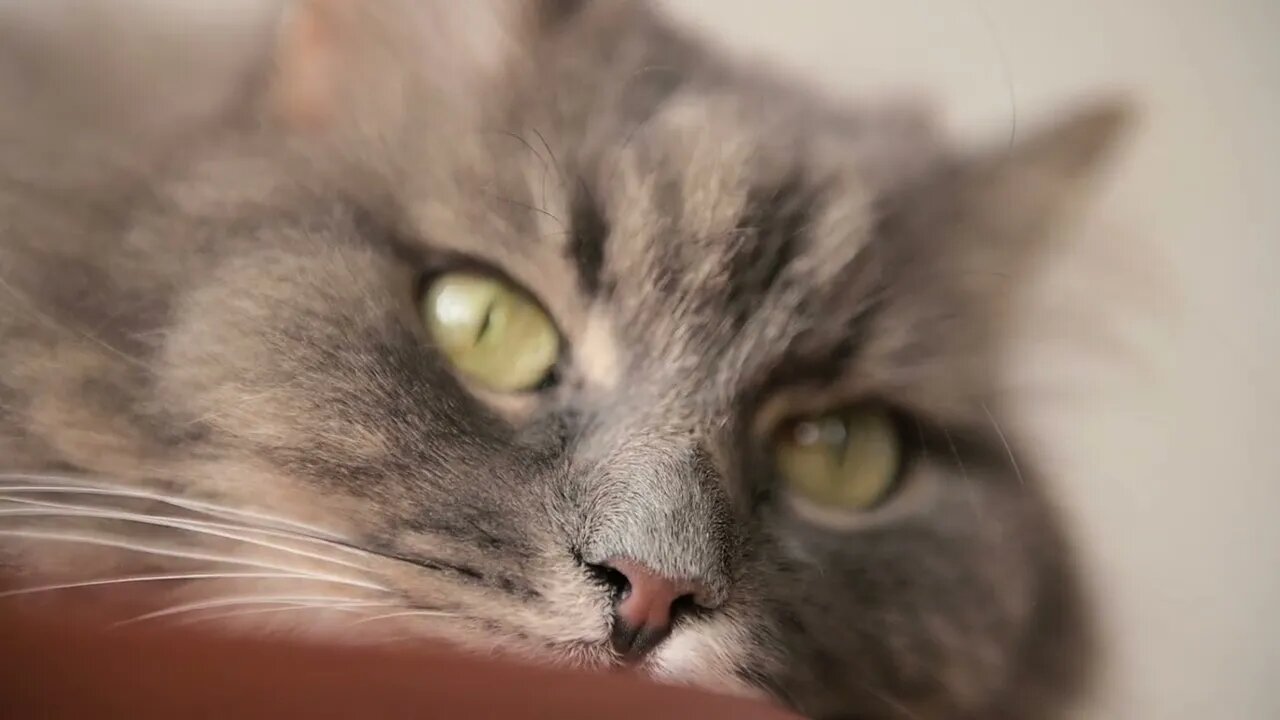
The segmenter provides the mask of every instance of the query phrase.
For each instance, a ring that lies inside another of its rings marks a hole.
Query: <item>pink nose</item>
[[[606,563],[606,567],[621,576],[618,591],[611,642],[616,651],[629,659],[637,659],[656,647],[669,634],[675,612],[686,603],[693,605],[693,595],[698,589],[695,583],[668,578],[637,562],[619,559]]]

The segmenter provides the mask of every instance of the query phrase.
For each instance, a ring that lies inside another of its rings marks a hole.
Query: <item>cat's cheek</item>
[[[754,644],[748,632],[734,620],[723,618],[716,621],[678,630],[660,647],[643,668],[659,681],[681,684],[693,685],[729,695],[762,700],[771,699],[767,691],[744,680],[745,670],[757,675],[763,665],[771,664],[772,660],[752,651]]]

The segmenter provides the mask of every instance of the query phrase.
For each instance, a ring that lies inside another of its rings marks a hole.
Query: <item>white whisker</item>
[[[312,607],[326,607],[330,604],[344,605],[362,602],[361,598],[347,598],[327,596],[293,596],[248,595],[242,596],[227,597],[181,604],[137,616],[115,623],[117,627],[199,610],[240,605],[284,605]]]
[[[355,626],[377,621],[401,617],[414,616],[445,617],[457,617],[456,613],[440,611],[411,610],[384,614],[373,616],[356,621],[351,626]]]
[[[46,504],[44,508],[0,509],[0,517],[13,516],[46,517],[76,517],[123,521],[182,530],[236,541],[320,561],[362,570],[366,568],[363,564],[333,558],[323,554],[310,552],[228,531],[223,528],[243,529],[225,525],[120,511],[61,505],[50,507]],[[252,528],[242,528],[247,531],[275,535],[279,534]],[[352,548],[337,546],[348,552],[360,552]],[[370,554],[360,553],[366,557]]]
[[[83,329],[73,327],[60,322],[40,309],[37,304],[0,276],[0,288],[5,290],[9,294],[35,318],[44,323],[47,327],[74,335],[100,347],[114,357],[151,374],[155,372],[154,368],[146,362],[115,347],[104,340]]]
[[[424,636],[420,633],[405,633],[387,637],[379,636],[378,641],[383,644],[404,642],[409,641],[421,641]]]
[[[183,423],[186,427],[193,427],[208,423],[216,419],[224,419],[256,402],[280,392],[280,388],[272,388],[262,392],[246,395],[238,398],[236,403],[231,407],[214,410]]]
[[[943,434],[946,439],[952,455],[961,473],[961,478],[966,490],[969,501],[975,515],[980,523],[983,521],[983,511],[977,497],[966,467],[955,444],[950,432],[943,428]]]
[[[0,592],[0,598],[10,597],[64,590],[136,583],[214,579],[291,579],[304,580],[315,579],[303,574],[289,573],[245,572],[241,573],[191,573],[133,576],[37,586],[4,592]]]
[[[296,569],[281,565],[246,559],[152,546],[105,537],[72,533],[62,533],[28,530],[0,529],[0,536],[6,536],[26,539],[81,543],[91,545],[121,549],[158,556],[209,562],[214,562],[286,572],[303,572]],[[325,580],[335,583],[379,591],[387,591],[382,586],[350,578],[306,571],[307,578]]]
[[[229,619],[237,617],[286,612],[300,610],[326,610],[356,614],[360,614],[360,608],[369,607],[380,607],[389,605],[389,603],[369,602],[353,602],[328,605],[317,605],[313,604],[258,608],[210,614],[178,621],[178,625],[187,625]]]
[[[82,479],[46,475],[9,473],[0,475],[0,487],[9,482],[24,483],[3,488],[7,492],[50,493],[64,493],[121,497],[156,501],[189,510],[227,519],[242,518],[300,530],[324,539],[348,541],[344,536],[319,527],[276,516],[203,501],[181,498],[110,483],[89,483]],[[60,482],[64,484],[33,485],[34,482],[55,483]]]
[[[276,528],[263,528],[246,524],[171,517],[173,516],[144,514],[148,517],[169,519],[203,527],[245,531],[268,536],[321,545],[330,549],[366,558],[377,555],[344,542]],[[10,503],[25,506],[84,511],[96,511],[125,513],[129,512],[106,507],[13,497],[0,490],[0,503]]]
[[[1025,482],[1024,477],[1015,457],[1011,446],[993,414],[984,403],[982,407],[987,417],[995,430],[1005,449],[1013,469],[1018,480],[1021,485],[1025,486]]]

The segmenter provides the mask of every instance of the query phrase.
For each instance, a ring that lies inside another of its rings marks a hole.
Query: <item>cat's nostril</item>
[[[631,582],[625,574],[607,565],[587,564],[587,569],[596,580],[610,589],[614,602],[621,602],[631,591]]]
[[[698,601],[694,593],[690,592],[680,596],[672,603],[672,617],[673,619],[682,615],[694,613],[705,609]]]
[[[695,593],[698,589],[695,584],[666,577],[640,563],[626,560],[615,560],[603,565],[595,566],[614,590],[614,620],[611,642],[616,652],[630,660],[638,659],[661,643],[669,635],[675,616],[697,608]]]

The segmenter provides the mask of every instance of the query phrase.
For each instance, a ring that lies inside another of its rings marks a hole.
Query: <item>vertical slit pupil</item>
[[[482,340],[491,327],[493,313],[497,300],[491,300],[484,310],[483,319],[475,338],[475,342]]]

